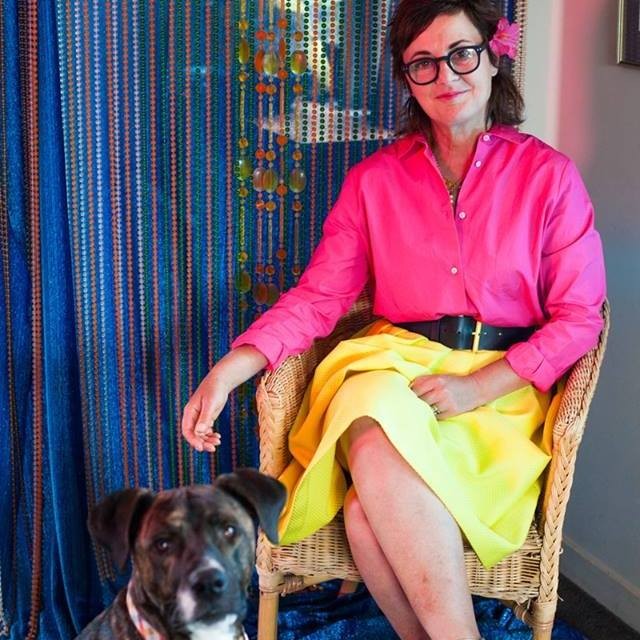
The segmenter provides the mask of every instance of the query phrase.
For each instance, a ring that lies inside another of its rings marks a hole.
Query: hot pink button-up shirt
[[[507,126],[495,126],[478,139],[473,159],[461,188],[455,211],[430,148],[419,134],[407,136],[369,156],[348,172],[341,193],[325,222],[322,237],[301,280],[233,342],[232,346],[252,344],[267,357],[271,370],[289,355],[303,352],[316,337],[327,336],[369,280],[372,288],[374,313],[395,322],[430,320],[446,315],[467,315],[496,326],[538,326],[538,330],[526,341],[511,346],[505,357],[515,372],[545,392],[581,356],[595,344],[602,326],[600,311],[606,291],[601,239],[594,228],[593,206],[573,162],[538,139]]]

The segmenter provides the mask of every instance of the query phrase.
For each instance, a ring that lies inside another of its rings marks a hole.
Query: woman
[[[211,429],[231,390],[266,366],[275,368],[286,356],[303,351],[315,337],[327,335],[369,280],[373,289],[375,314],[384,318],[353,339],[344,342],[319,366],[289,440],[295,459],[282,478],[291,496],[280,526],[284,543],[303,537],[331,518],[344,501],[346,528],[355,561],[370,591],[402,639],[467,640],[479,638],[464,569],[463,535],[488,567],[523,543],[539,496],[540,477],[549,459],[545,426],[552,422],[554,384],[598,339],[605,285],[601,242],[593,226],[593,209],[573,163],[543,143],[512,128],[521,122],[522,101],[501,60],[501,53],[513,57],[511,30],[489,0],[401,0],[393,20],[390,35],[395,73],[411,94],[406,106],[405,136],[350,169],[339,198],[326,221],[322,239],[301,281],[233,343],[233,350],[216,364],[185,407],[182,433],[197,450],[213,451],[221,439]],[[348,469],[352,484],[348,491],[342,468]]]

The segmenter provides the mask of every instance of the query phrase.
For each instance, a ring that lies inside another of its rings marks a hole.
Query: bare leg
[[[377,423],[369,418],[365,417],[354,421],[350,428],[349,466],[356,492],[372,531],[380,547],[418,619],[433,640],[447,640],[478,639],[479,635],[467,583],[461,535],[457,524],[444,506],[396,450]],[[385,610],[385,615],[393,615],[392,611]]]
[[[353,486],[352,486],[345,499],[344,512],[346,530],[355,564],[375,601],[385,613],[391,625],[402,640],[429,640],[429,636],[425,632],[409,603],[406,596],[382,551],[371,529]]]

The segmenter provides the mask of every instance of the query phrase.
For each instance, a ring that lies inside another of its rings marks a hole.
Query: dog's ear
[[[107,548],[117,568],[122,571],[132,548],[143,516],[153,501],[154,493],[147,489],[127,489],[110,494],[103,499],[91,510],[88,520],[88,528],[95,541]]]
[[[241,468],[232,473],[222,475],[215,480],[214,487],[224,490],[240,502],[258,522],[270,541],[274,543],[278,543],[277,523],[286,499],[286,489],[282,483],[252,468]]]

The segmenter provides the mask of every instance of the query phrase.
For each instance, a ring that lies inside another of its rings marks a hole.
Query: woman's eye
[[[235,538],[236,534],[236,528],[232,525],[228,525],[224,527],[223,533],[224,537],[228,540],[231,540]]]
[[[469,60],[472,56],[472,50],[468,49],[464,48],[466,49],[461,49],[455,52],[453,57],[458,61],[464,61]]]
[[[414,64],[414,68],[419,71],[429,69],[433,67],[434,63],[435,62],[431,59],[425,59],[417,61]]]
[[[172,547],[172,541],[167,538],[159,538],[154,543],[154,547],[156,551],[162,554],[167,553]]]

